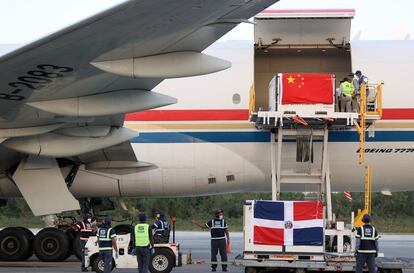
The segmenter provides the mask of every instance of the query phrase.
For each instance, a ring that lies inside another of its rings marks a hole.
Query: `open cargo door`
[[[254,20],[256,24],[254,32],[255,46],[255,74],[256,110],[260,108],[268,109],[268,85],[273,75],[277,73],[289,73],[293,72],[304,73],[320,73],[335,74],[338,86],[339,80],[351,73],[350,39],[351,21],[356,11],[349,9],[344,10],[267,10],[257,15]]]

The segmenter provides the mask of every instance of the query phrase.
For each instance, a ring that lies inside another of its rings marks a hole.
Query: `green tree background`
[[[128,211],[123,210],[119,204],[118,199],[113,199],[116,206],[115,211],[102,212],[101,214],[107,213],[112,215],[114,219],[123,222],[131,222],[135,217],[138,210],[144,211],[151,216],[152,209],[159,209],[164,211],[169,215],[173,215],[177,217],[177,230],[195,230],[198,228],[191,224],[191,219],[196,219],[201,222],[209,220],[213,215],[215,209],[220,208],[224,210],[226,219],[228,220],[231,230],[236,231],[242,230],[243,203],[247,200],[261,199],[266,200],[271,199],[271,193],[244,193],[242,194],[233,194],[199,197],[175,198],[126,198],[122,200],[126,204]],[[414,192],[399,192],[389,196],[385,196],[378,193],[373,193],[373,210],[372,214],[374,222],[381,232],[395,232],[414,233]],[[0,226],[18,226],[41,227],[42,223],[41,218],[33,216],[29,208],[23,199],[10,199],[7,206],[0,208]],[[343,193],[332,193],[333,211],[338,215],[342,215],[348,223],[350,220],[352,211],[358,208],[363,208],[364,193],[352,193],[353,201],[351,204],[343,195]],[[281,200],[302,200],[309,199],[311,196],[300,193],[282,193]],[[80,217],[76,212],[65,214],[69,216]]]

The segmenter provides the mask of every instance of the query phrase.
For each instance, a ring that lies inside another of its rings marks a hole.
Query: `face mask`
[[[91,218],[89,218],[88,217],[87,222],[91,223]]]
[[[221,215],[220,214],[219,219],[223,219],[223,215]]]

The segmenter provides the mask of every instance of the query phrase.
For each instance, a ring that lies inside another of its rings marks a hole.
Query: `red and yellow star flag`
[[[309,74],[287,73],[283,73],[281,77],[282,77],[282,104],[333,104],[334,100],[334,74]]]

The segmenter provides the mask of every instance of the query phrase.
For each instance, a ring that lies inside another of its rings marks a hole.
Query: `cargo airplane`
[[[0,57],[0,170],[0,199],[23,196],[35,215],[49,215],[80,208],[79,199],[84,206],[93,205],[90,198],[119,197],[173,197],[270,190],[270,133],[256,129],[249,119],[249,111],[268,107],[267,85],[275,72],[302,72],[333,73],[339,79],[358,69],[363,71],[371,82],[385,81],[383,119],[372,126],[368,134],[367,158],[374,170],[374,189],[392,191],[413,190],[414,169],[410,166],[414,155],[414,111],[411,93],[414,83],[409,80],[414,59],[414,43],[410,41],[350,41],[350,29],[354,10],[266,10],[255,17],[254,37],[246,37],[246,41],[214,41],[278,0],[183,1],[152,1],[128,1],[68,28]],[[329,147],[332,188],[337,191],[347,190],[356,191],[363,189],[363,170],[358,164],[358,139],[354,129],[329,133]],[[292,144],[281,159],[287,162],[294,160],[295,148]],[[13,229],[20,239],[25,236],[20,229]],[[18,259],[27,258],[28,250]],[[62,259],[66,252],[55,259]]]

